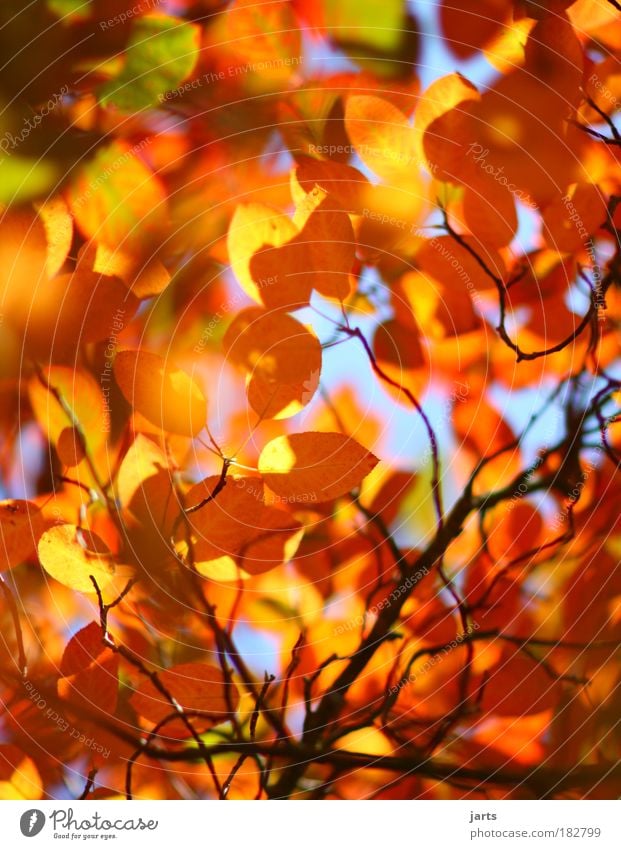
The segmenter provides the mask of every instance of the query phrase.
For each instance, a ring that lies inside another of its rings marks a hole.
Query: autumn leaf
[[[125,454],[118,470],[117,479],[117,492],[121,505],[144,523],[158,527],[170,527],[177,511],[177,500],[172,493],[172,478],[168,459],[164,451],[151,439],[139,432]]]
[[[219,668],[204,663],[192,662],[177,665],[158,672],[159,681],[182,711],[198,715],[198,725],[203,728],[207,728],[231,718],[239,703],[239,695],[236,685],[227,681]],[[139,686],[131,699],[131,704],[139,715],[150,723],[159,723],[168,716],[174,716],[176,708],[156,687],[151,680],[146,680]],[[189,731],[178,718],[166,725],[163,730],[165,736],[183,738],[189,736]]]
[[[321,364],[321,348],[319,340],[311,331],[291,316],[280,313],[270,313],[257,308],[250,308],[239,313],[226,332],[223,342],[227,358],[247,372],[248,377],[247,392],[250,405],[259,416],[270,418],[284,418],[297,414],[312,398],[319,383]]]
[[[157,256],[144,258],[139,255],[134,255],[118,250],[110,250],[103,244],[99,244],[96,249],[92,270],[103,275],[119,277],[134,296],[141,299],[161,294],[171,281],[171,275]]]
[[[39,772],[33,760],[15,746],[3,743],[0,747],[0,800],[35,800],[43,798],[43,783]]]
[[[2,500],[0,504],[0,539],[2,546],[2,552],[1,569],[13,568],[33,555],[36,550],[37,540],[45,526],[46,521],[38,506],[25,500]]]
[[[83,437],[78,427],[67,427],[60,432],[56,448],[59,458],[63,464],[69,467],[77,466],[85,457],[86,453]]]
[[[319,6],[318,14],[323,16],[327,30],[337,40],[345,42],[351,41],[379,49],[390,49],[398,38],[404,21],[404,5],[396,0],[389,0],[379,8],[368,2],[356,3],[348,0],[336,6],[325,0]]]
[[[204,427],[207,417],[207,407],[205,398],[195,379],[158,355],[144,350],[126,350],[118,353],[114,363],[114,372],[116,380],[124,396],[134,409],[155,425],[166,431],[192,437],[196,436]]]
[[[83,235],[114,250],[121,244],[126,251],[139,252],[143,247],[145,238],[157,237],[163,230],[167,216],[167,199],[162,183],[143,161],[143,152],[149,144],[148,139],[133,146],[124,141],[116,141],[106,147],[100,148],[92,159],[81,168],[72,183],[70,193],[69,205],[77,225]]]
[[[47,264],[46,268],[48,277],[52,277],[60,271],[68,256],[73,238],[73,220],[66,202],[60,195],[48,199],[37,207],[38,214],[45,229],[48,249]]]
[[[485,713],[492,711],[501,716],[522,716],[536,713],[553,708],[560,694],[560,683],[550,678],[541,664],[530,658],[518,653],[504,652],[496,666],[487,672],[487,680],[481,708]]]
[[[37,548],[39,560],[47,573],[62,584],[74,590],[88,594],[96,592],[91,576],[95,579],[101,590],[105,588],[114,576],[115,568],[111,553],[103,541],[93,534],[69,524],[63,524],[51,528],[43,533],[39,540]]]
[[[229,0],[145,0],[41,0],[0,5],[2,127],[0,137],[0,797],[8,799],[316,799],[432,799],[444,802],[488,800],[621,798],[618,647],[621,643],[621,381],[621,159],[621,5],[614,0],[439,0],[433,9],[403,0]]]
[[[389,102],[378,97],[370,95],[355,95],[347,99],[345,122],[348,134],[358,154],[364,163],[379,176],[390,182],[401,178],[412,169],[415,157],[414,132],[403,114]]]
[[[249,574],[259,574],[274,568],[293,555],[301,537],[302,524],[285,510],[266,505],[262,480],[258,477],[228,478],[226,484],[214,498],[220,479],[212,476],[196,484],[184,495],[191,512],[186,521],[192,533],[192,554],[197,570],[202,574],[226,580],[236,580],[240,569]],[[182,534],[181,549],[185,548],[185,534]]]
[[[157,104],[160,96],[179,85],[192,71],[198,58],[200,38],[200,31],[197,26],[167,15],[154,14],[137,19],[134,24],[131,38],[126,48],[125,60],[121,73],[101,88],[100,98],[103,104],[113,104],[126,111],[137,110]]]
[[[64,366],[51,366],[44,371],[42,381],[38,375],[31,378],[28,387],[29,400],[36,418],[43,431],[52,442],[58,444],[62,434],[68,427],[73,428],[78,422],[87,443],[94,448],[105,442],[106,434],[101,424],[106,421],[106,409],[101,387],[89,372]]]
[[[118,697],[118,676],[119,656],[104,644],[101,626],[98,622],[92,622],[77,632],[66,645],[60,664],[60,675],[57,686],[59,695],[73,706],[79,706],[91,709],[95,708],[109,714],[115,713]]]
[[[278,495],[293,502],[327,501],[344,495],[359,485],[377,464],[378,459],[353,439],[338,433],[309,432],[278,437],[264,447],[259,458],[259,470],[267,486]]]
[[[331,207],[326,200],[326,193],[317,186],[300,203],[293,221],[274,211],[254,205],[238,208],[231,222],[228,237],[228,249],[232,267],[240,283],[250,296],[270,309],[291,311],[308,304],[314,288],[327,297],[344,299],[350,291],[349,275],[354,259],[355,240],[351,223],[347,214],[340,209]],[[246,232],[251,226],[255,231],[251,238]]]

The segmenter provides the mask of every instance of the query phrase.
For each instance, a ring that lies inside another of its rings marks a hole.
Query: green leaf
[[[83,19],[90,17],[92,3],[91,0],[48,0],[48,6],[52,12],[61,18],[69,17],[73,18],[72,22],[77,18]]]
[[[113,104],[126,112],[147,108],[158,103],[160,95],[175,88],[192,73],[197,61],[200,42],[200,30],[198,26],[168,15],[158,14],[144,17],[135,22],[131,38],[126,49],[125,64],[118,76],[104,85],[100,91],[100,100],[104,105]]]
[[[337,41],[354,43],[383,50],[392,50],[401,41],[406,8],[403,0],[384,0],[380,3],[375,0],[341,0],[337,2],[325,2],[325,16],[327,29]]]
[[[57,167],[51,162],[33,158],[14,155],[3,158],[0,153],[0,204],[20,203],[41,196],[45,196],[58,181],[60,175]]]

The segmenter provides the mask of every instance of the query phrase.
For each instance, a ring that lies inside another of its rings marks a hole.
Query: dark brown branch
[[[271,684],[275,679],[275,675],[269,675],[266,671],[263,686],[256,700],[254,708],[250,719],[249,730],[251,740],[255,739],[257,723],[269,688]]]
[[[352,328],[341,324],[339,330],[347,335],[360,341],[367,355],[373,371],[383,381],[397,390],[402,392],[416,410],[421,418],[427,432],[432,454],[432,480],[431,484],[433,500],[437,519],[438,529],[442,529],[444,512],[442,502],[440,479],[440,471],[439,450],[437,438],[430,421],[421,404],[410,390],[391,378],[379,365],[367,340],[360,328]]]
[[[94,781],[97,774],[98,770],[97,768],[92,768],[88,774],[86,783],[82,793],[78,798],[81,800],[86,800],[92,791],[94,786]]]
[[[522,350],[519,345],[512,340],[506,328],[507,292],[510,284],[505,285],[504,281],[494,273],[469,243],[451,226],[444,208],[440,206],[443,216],[445,229],[452,238],[473,257],[486,274],[495,284],[499,298],[499,320],[496,330],[502,340],[516,355],[516,362],[535,360],[562,351],[578,338],[592,322],[597,313],[597,307],[595,301],[595,294],[592,294],[588,310],[571,333],[562,341],[548,348],[527,352]],[[602,282],[603,291],[610,285],[610,278],[606,283]]]
[[[183,511],[187,516],[198,511],[209,503],[215,500],[226,485],[227,479],[227,474],[232,462],[231,459],[223,458],[221,473],[219,478],[211,494],[203,499],[198,503],[189,507],[184,507]]]
[[[91,574],[90,579],[95,589],[99,603],[101,628],[103,644],[124,659],[140,673],[151,681],[156,690],[164,697],[176,713],[177,717],[183,724],[196,743],[211,774],[219,793],[221,788],[211,757],[201,737],[195,728],[187,713],[162,682],[156,671],[148,669],[141,659],[125,646],[117,643],[107,629],[107,618],[109,607],[104,604],[101,591],[95,578]],[[127,586],[120,597],[125,595],[128,590]],[[118,598],[113,604],[118,604]]]

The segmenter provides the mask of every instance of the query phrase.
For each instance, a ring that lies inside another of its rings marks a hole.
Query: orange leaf
[[[589,183],[573,185],[568,192],[547,206],[543,212],[543,233],[550,249],[561,252],[570,252],[587,249],[589,239],[606,220],[606,200],[597,186]]]
[[[44,380],[59,393],[63,401],[62,405],[52,392],[43,385],[37,376],[32,377],[28,386],[29,399],[35,416],[43,431],[51,442],[58,444],[62,432],[68,427],[72,427],[75,419],[79,423],[88,445],[94,448],[103,444],[106,440],[106,432],[105,425],[109,416],[100,386],[91,374],[80,369],[73,369],[62,366],[53,366],[44,370]]]
[[[329,198],[345,211],[350,213],[361,214],[365,205],[366,190],[369,185],[367,177],[356,168],[342,163],[318,160],[303,156],[298,163],[295,177],[301,188],[308,194],[317,185],[328,194]]]
[[[425,241],[416,256],[421,270],[446,286],[449,290],[453,288],[469,291],[494,288],[494,282],[469,251],[450,236],[441,236]],[[505,273],[505,265],[500,255],[494,249],[487,249],[471,237],[463,237],[465,242],[476,252],[493,274],[502,279]]]
[[[179,706],[186,711],[200,714],[200,718],[191,720],[196,727],[203,730],[228,719],[237,708],[240,700],[236,684],[226,682],[220,668],[201,663],[184,663],[157,673],[161,683]],[[175,708],[154,685],[150,679],[142,683],[131,698],[131,704],[140,716],[154,724],[175,713]],[[172,720],[162,731],[163,735],[182,739],[189,736],[190,732],[180,720]]]
[[[376,466],[378,459],[354,440],[339,433],[308,432],[277,437],[264,447],[259,458],[259,469],[267,486],[278,495],[294,502],[327,501],[344,495],[357,486]]]
[[[493,713],[499,716],[524,716],[541,712],[553,708],[557,703],[561,690],[561,683],[549,675],[540,664],[518,652],[506,651],[496,666],[488,671],[481,704],[482,713]]]
[[[48,246],[47,265],[47,277],[53,277],[62,267],[69,254],[73,238],[73,220],[70,214],[66,203],[61,196],[56,196],[37,206],[39,216],[43,223],[46,233]]]
[[[463,200],[463,211],[465,224],[474,236],[485,245],[494,248],[501,248],[507,246],[513,239],[517,230],[518,222],[514,196],[505,187],[493,180],[482,180],[473,187],[466,187]]]
[[[204,428],[207,418],[207,406],[205,398],[196,380],[188,374],[156,354],[141,350],[126,350],[118,353],[114,362],[114,372],[116,380],[124,396],[136,411],[162,430],[187,436],[194,437]]]
[[[35,553],[37,541],[45,525],[45,521],[38,507],[29,501],[15,500],[0,501],[0,534],[1,548],[0,571],[15,567]]]
[[[32,301],[41,287],[45,286],[48,273],[48,251],[46,231],[42,220],[32,212],[24,210],[7,212],[2,215],[0,233],[0,301],[3,310],[10,322],[20,329],[27,326]]]
[[[397,377],[405,371],[419,368],[425,365],[425,357],[420,338],[420,332],[414,321],[410,322],[407,326],[396,320],[392,319],[382,323],[376,329],[373,341],[373,347],[376,358],[382,366],[386,365],[391,368]]]
[[[483,48],[502,27],[510,12],[510,8],[504,0],[464,0],[457,6],[453,0],[443,0],[440,9],[440,22],[444,38],[454,54],[460,58],[467,58]]]
[[[474,85],[459,73],[446,76],[434,81],[422,95],[416,110],[414,129],[418,157],[422,162],[426,158],[435,177],[437,168],[447,169],[452,175],[457,171],[453,163],[456,156],[463,156],[461,144],[468,142],[467,138],[459,138],[467,124],[469,101],[479,100],[479,94]],[[431,128],[435,121],[450,112],[454,116],[450,119],[453,123],[450,132],[447,123]]]
[[[86,456],[84,441],[79,429],[75,427],[69,427],[62,430],[59,436],[57,444],[57,451],[59,458],[63,464],[69,467],[77,466]]]
[[[43,782],[36,766],[32,759],[14,745],[0,744],[0,801],[13,800],[37,800],[43,798]],[[34,830],[32,836],[37,835],[40,829]],[[44,821],[39,813],[41,826]]]
[[[167,217],[166,194],[161,182],[141,159],[142,146],[131,147],[126,141],[116,140],[111,145],[99,149],[91,161],[82,167],[71,187],[70,196],[70,206],[76,222],[84,236],[102,243],[113,249],[120,245],[125,249],[143,250],[145,237],[158,236],[163,230]]]
[[[227,238],[227,247],[232,269],[238,281],[246,293],[255,301],[262,303],[261,292],[264,287],[273,285],[275,281],[269,278],[273,275],[255,277],[251,272],[250,265],[252,257],[261,249],[267,246],[279,247],[295,237],[298,231],[291,219],[282,213],[264,204],[252,203],[239,205],[236,209],[230,223]]]
[[[152,528],[153,532],[160,534],[171,528],[178,511],[178,503],[172,489],[172,475],[165,452],[154,442],[139,432],[122,460],[117,477],[117,490],[119,499],[123,507],[127,509],[143,524]]]
[[[211,497],[220,478],[214,476],[208,478],[192,487],[185,495],[186,504],[191,507],[207,501],[202,507],[187,516],[192,533],[194,558],[200,573],[210,574],[204,566],[218,560],[221,570],[230,561],[251,574],[259,574],[277,566],[293,554],[293,548],[299,541],[300,523],[285,511],[264,504],[263,481],[257,477],[227,478],[226,484],[216,497]],[[233,578],[237,570],[233,568]]]
[[[100,274],[119,277],[135,298],[142,299],[158,295],[167,287],[171,280],[171,275],[159,259],[155,256],[142,257],[117,249],[111,249],[100,243],[95,250],[85,251],[86,256],[82,255],[83,261],[87,257],[93,271]]]
[[[74,704],[81,705],[90,710],[96,709],[112,715],[116,709],[118,697],[118,675],[119,659],[117,654],[104,645],[101,625],[93,621],[74,635],[65,648],[60,665],[61,676],[58,681],[58,692],[60,697]]]
[[[227,330],[223,342],[227,358],[248,372],[248,398],[252,407],[260,416],[268,418],[284,418],[297,414],[312,398],[319,383],[321,364],[321,347],[318,339],[311,331],[291,316],[280,313],[270,313],[258,308],[248,308],[237,316]]]

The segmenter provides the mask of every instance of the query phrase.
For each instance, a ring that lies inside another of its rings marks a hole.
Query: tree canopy
[[[0,798],[191,799],[383,799],[620,798],[621,598],[620,460],[621,183],[621,5],[613,0],[374,2],[343,0],[175,0],[6,0],[1,5],[0,274]]]

